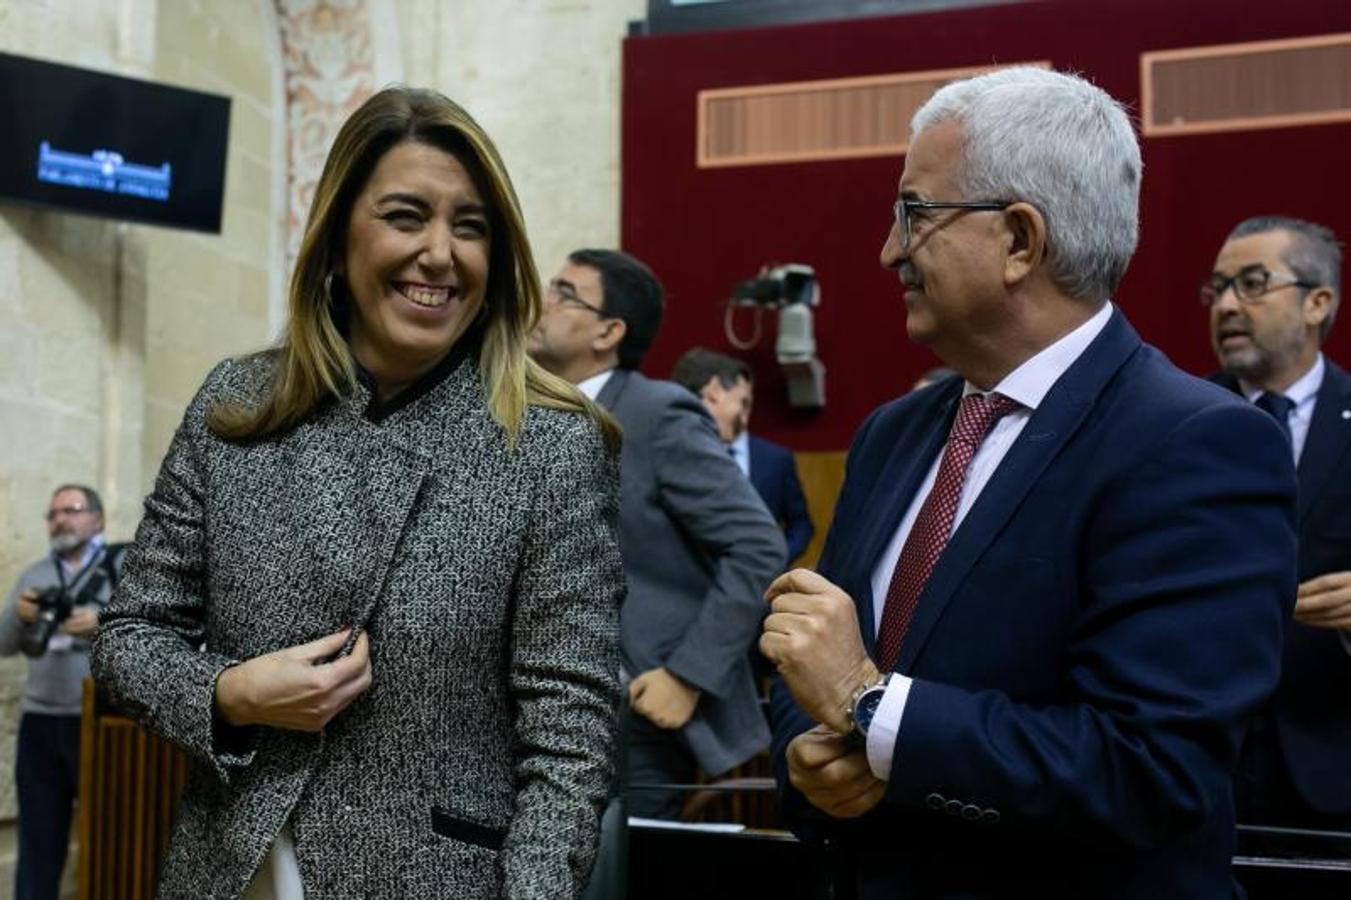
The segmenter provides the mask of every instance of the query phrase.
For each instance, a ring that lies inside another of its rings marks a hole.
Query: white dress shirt
[[[613,374],[614,369],[608,369],[596,375],[589,377],[576,385],[577,389],[594,402],[600,392]]]
[[[954,534],[1024,427],[1051,388],[1081,355],[1104,328],[1111,317],[1113,305],[1109,302],[1082,325],[1030,358],[1003,379],[993,390],[1019,403],[1020,407],[999,419],[975,453],[963,484],[953,526]],[[866,752],[871,770],[879,778],[889,780],[896,741],[912,681],[908,676],[893,674],[868,730]],[[925,499],[934,485],[942,456],[940,451],[912,500],[895,533],[880,558],[871,578],[875,632],[879,631],[889,586],[903,547]],[[963,396],[980,391],[968,381]]]

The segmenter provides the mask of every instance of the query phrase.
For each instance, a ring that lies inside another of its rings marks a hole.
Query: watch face
[[[885,686],[877,686],[866,691],[858,700],[855,711],[855,722],[859,730],[866,735],[877,710],[885,693]]]

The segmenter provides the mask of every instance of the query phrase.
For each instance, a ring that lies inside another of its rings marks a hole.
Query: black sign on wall
[[[221,229],[230,111],[230,98],[7,54],[0,55],[0,199],[117,219],[216,233]]]

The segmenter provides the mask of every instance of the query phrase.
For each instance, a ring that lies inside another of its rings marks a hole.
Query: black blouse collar
[[[416,381],[387,401],[381,401],[376,394],[376,385],[373,376],[354,358],[357,380],[369,391],[370,399],[362,415],[369,421],[378,424],[423,396],[446,380],[467,359],[477,360],[481,346],[484,329],[481,324],[475,324],[459,339],[436,365]]]

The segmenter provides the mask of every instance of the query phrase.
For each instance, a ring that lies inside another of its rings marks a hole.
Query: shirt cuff
[[[866,753],[870,768],[876,777],[882,780],[889,780],[899,728],[913,680],[903,675],[893,674],[868,729]]]

